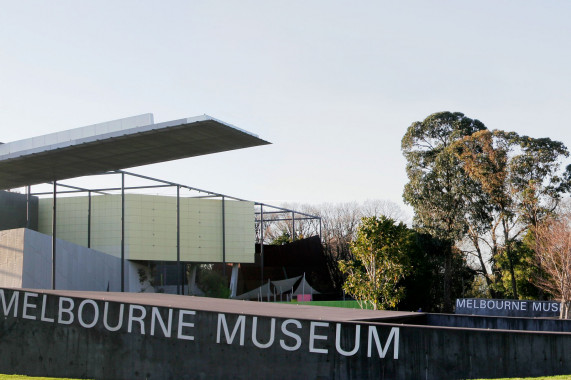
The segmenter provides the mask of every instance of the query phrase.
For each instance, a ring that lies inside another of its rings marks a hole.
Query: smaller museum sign
[[[513,300],[501,299],[484,299],[462,298],[456,300],[455,314],[468,314],[475,315],[498,316],[525,317],[559,317],[560,311],[560,303],[556,301]]]

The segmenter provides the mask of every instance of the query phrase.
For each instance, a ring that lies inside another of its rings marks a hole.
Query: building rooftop
[[[0,144],[0,189],[7,189],[100,173],[172,160],[268,144],[258,136],[206,115],[169,121],[155,124],[152,113],[136,116],[40,136],[4,144]]]

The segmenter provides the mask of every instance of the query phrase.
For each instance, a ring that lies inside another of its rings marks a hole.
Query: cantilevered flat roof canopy
[[[114,170],[225,151],[261,145],[270,144],[257,136],[206,115],[154,124],[152,113],[65,131],[0,145],[0,190],[83,176]]]

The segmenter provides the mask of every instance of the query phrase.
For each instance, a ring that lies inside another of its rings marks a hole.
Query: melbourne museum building
[[[256,135],[206,115],[156,123],[151,113],[11,142],[0,145],[0,372],[42,376],[106,379],[245,379],[253,376],[263,379],[456,379],[571,374],[571,321],[543,317],[475,315],[463,309],[454,314],[343,309],[275,301],[319,293],[319,269],[321,265],[320,218],[314,215],[152,177],[126,169],[148,165],[193,157],[270,144]],[[313,226],[314,238],[306,236],[280,249],[264,245],[266,229],[273,223],[303,223]],[[231,300],[202,297],[196,282],[196,270],[202,263],[220,271],[226,280]],[[463,301],[462,305],[479,304],[475,301]]]

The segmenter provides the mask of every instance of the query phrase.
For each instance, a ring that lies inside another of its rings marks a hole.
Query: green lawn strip
[[[523,377],[511,378],[491,379],[486,379],[489,380],[571,380],[571,375],[561,375],[557,376],[549,376],[535,377],[531,377],[521,378]],[[474,379],[477,380],[486,380],[484,379]]]
[[[357,301],[353,300],[349,300],[345,301],[316,301],[300,302],[297,304],[302,305],[317,306],[338,307],[347,308],[360,309],[360,307]],[[298,303],[295,301],[291,302],[294,303]]]
[[[0,380],[16,380],[23,379],[44,380],[80,380],[78,379],[62,378],[42,377],[33,377],[21,375],[1,375],[0,373]]]

